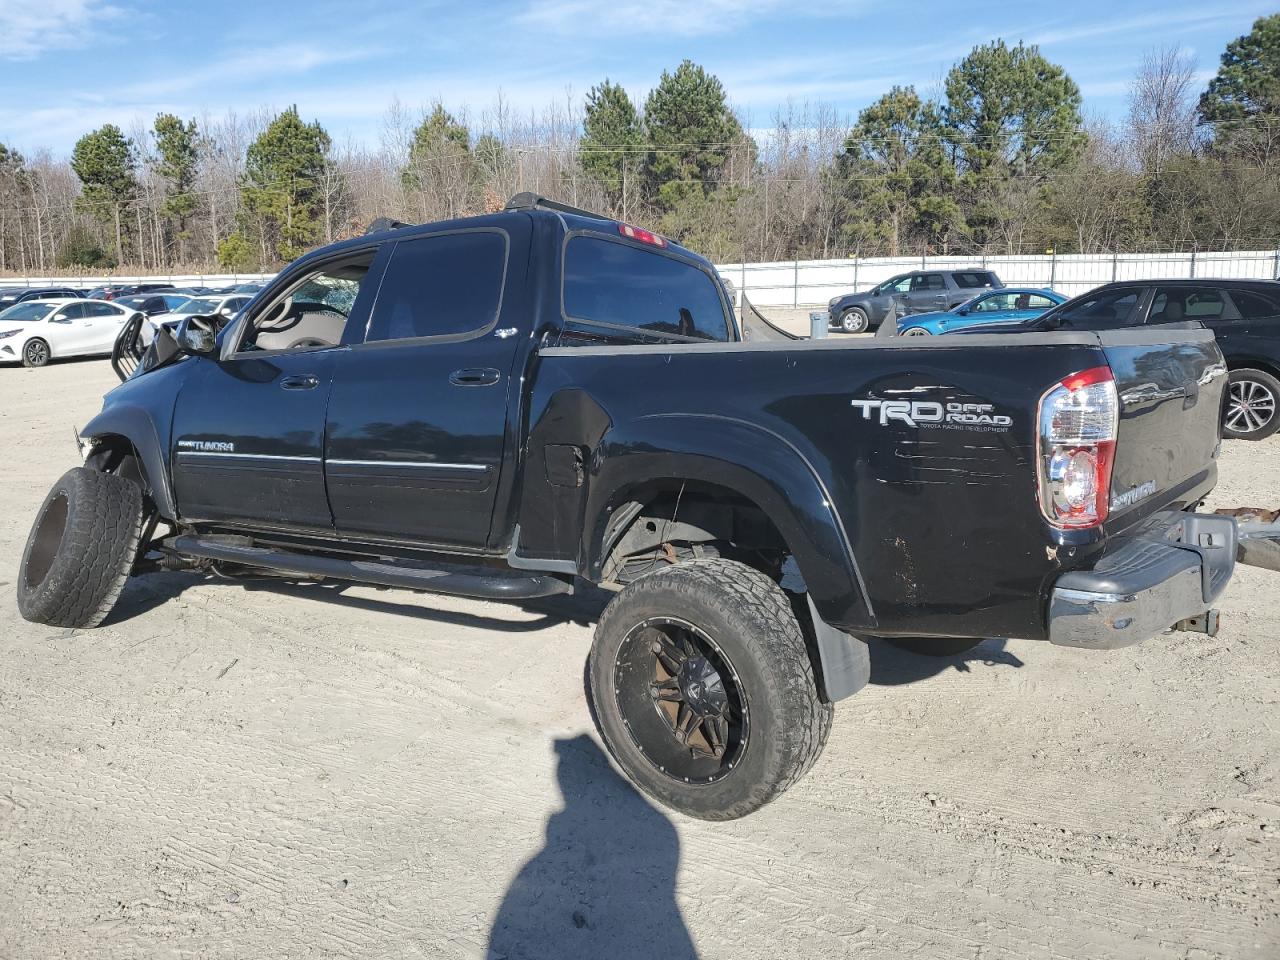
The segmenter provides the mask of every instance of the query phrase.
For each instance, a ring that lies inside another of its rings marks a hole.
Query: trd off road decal
[[[1005,432],[1012,426],[1011,416],[997,413],[993,404],[961,401],[854,399],[850,402],[854,408],[861,411],[862,419],[877,421],[881,427],[898,422],[914,428],[961,429],[979,432]]]

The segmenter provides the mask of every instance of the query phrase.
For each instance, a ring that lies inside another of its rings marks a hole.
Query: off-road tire
[[[61,627],[86,628],[97,626],[112,609],[129,575],[136,556],[141,529],[143,500],[141,488],[130,479],[82,467],[72,468],[55,484],[40,509],[25,547],[17,579],[17,601],[21,616],[30,621]]]
[[[1251,368],[1240,368],[1230,372],[1227,404],[1224,410],[1222,430],[1225,438],[1257,441],[1272,436],[1280,427],[1280,381],[1267,371]],[[1241,417],[1239,425],[1246,429],[1229,428],[1228,423],[1236,413],[1236,394],[1240,391],[1250,391],[1249,399],[1253,406],[1246,416]],[[1260,425],[1257,420],[1265,420]]]
[[[882,638],[890,645],[914,654],[936,657],[951,657],[964,653],[978,646],[983,640],[967,638],[933,637],[913,637],[911,638]]]
[[[37,368],[46,366],[51,358],[51,350],[47,342],[42,339],[36,338],[29,341],[23,346],[22,361],[24,367]]]
[[[869,320],[867,314],[860,308],[854,307],[845,311],[840,318],[840,327],[843,332],[853,334],[866,332],[869,327]]]
[[[631,781],[657,802],[693,817],[708,820],[729,820],[746,816],[782,794],[808,771],[821,753],[831,729],[833,709],[821,700],[803,633],[785,593],[772,579],[742,563],[721,559],[707,559],[678,564],[647,574],[626,587],[606,608],[598,624],[586,671],[593,718],[614,760]],[[616,662],[622,643],[634,627],[652,617],[679,617],[710,635],[732,665],[749,711],[750,732],[739,760],[722,778],[710,783],[689,784],[665,775],[640,749],[625,724],[615,688]]]

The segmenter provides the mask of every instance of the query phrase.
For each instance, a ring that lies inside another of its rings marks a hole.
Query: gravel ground
[[[35,626],[18,618],[11,585],[33,512],[53,480],[76,461],[71,428],[86,421],[113,380],[105,361],[60,363],[40,371],[0,368],[0,442],[6,450],[0,552],[0,958],[170,957],[623,958],[885,958],[1274,958],[1280,946],[1279,580],[1242,568],[1225,596],[1220,636],[1169,635],[1126,650],[1096,654],[1029,642],[989,642],[965,656],[935,662],[876,647],[872,686],[838,707],[829,747],[810,775],[780,801],[741,822],[709,825],[653,809],[612,771],[591,729],[580,680],[598,600],[580,597],[515,606],[348,588],[214,581],[174,573],[132,580],[107,625],[88,633]],[[1227,445],[1214,505],[1280,504],[1276,442]]]

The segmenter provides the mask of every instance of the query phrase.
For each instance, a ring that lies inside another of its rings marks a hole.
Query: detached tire
[[[728,820],[745,816],[774,799],[802,777],[820,755],[830,731],[833,709],[820,699],[804,636],[786,595],[772,579],[741,563],[719,559],[690,561],[651,573],[630,584],[608,605],[599,622],[587,665],[588,696],[603,740],[621,769],[641,790],[663,805],[702,820]]]
[[[26,620],[55,626],[85,628],[97,626],[110,612],[126,581],[134,561],[141,531],[142,492],[132,480],[78,466],[68,471],[53,487],[38,513],[22,557],[16,590],[19,610]]]

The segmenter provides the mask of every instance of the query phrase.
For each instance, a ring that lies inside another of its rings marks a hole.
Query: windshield
[[[57,306],[36,301],[29,301],[8,308],[0,312],[0,321],[13,322],[36,321],[41,320]]]
[[[193,298],[170,311],[177,314],[190,315],[204,315],[216,313],[220,303],[220,298]]]

